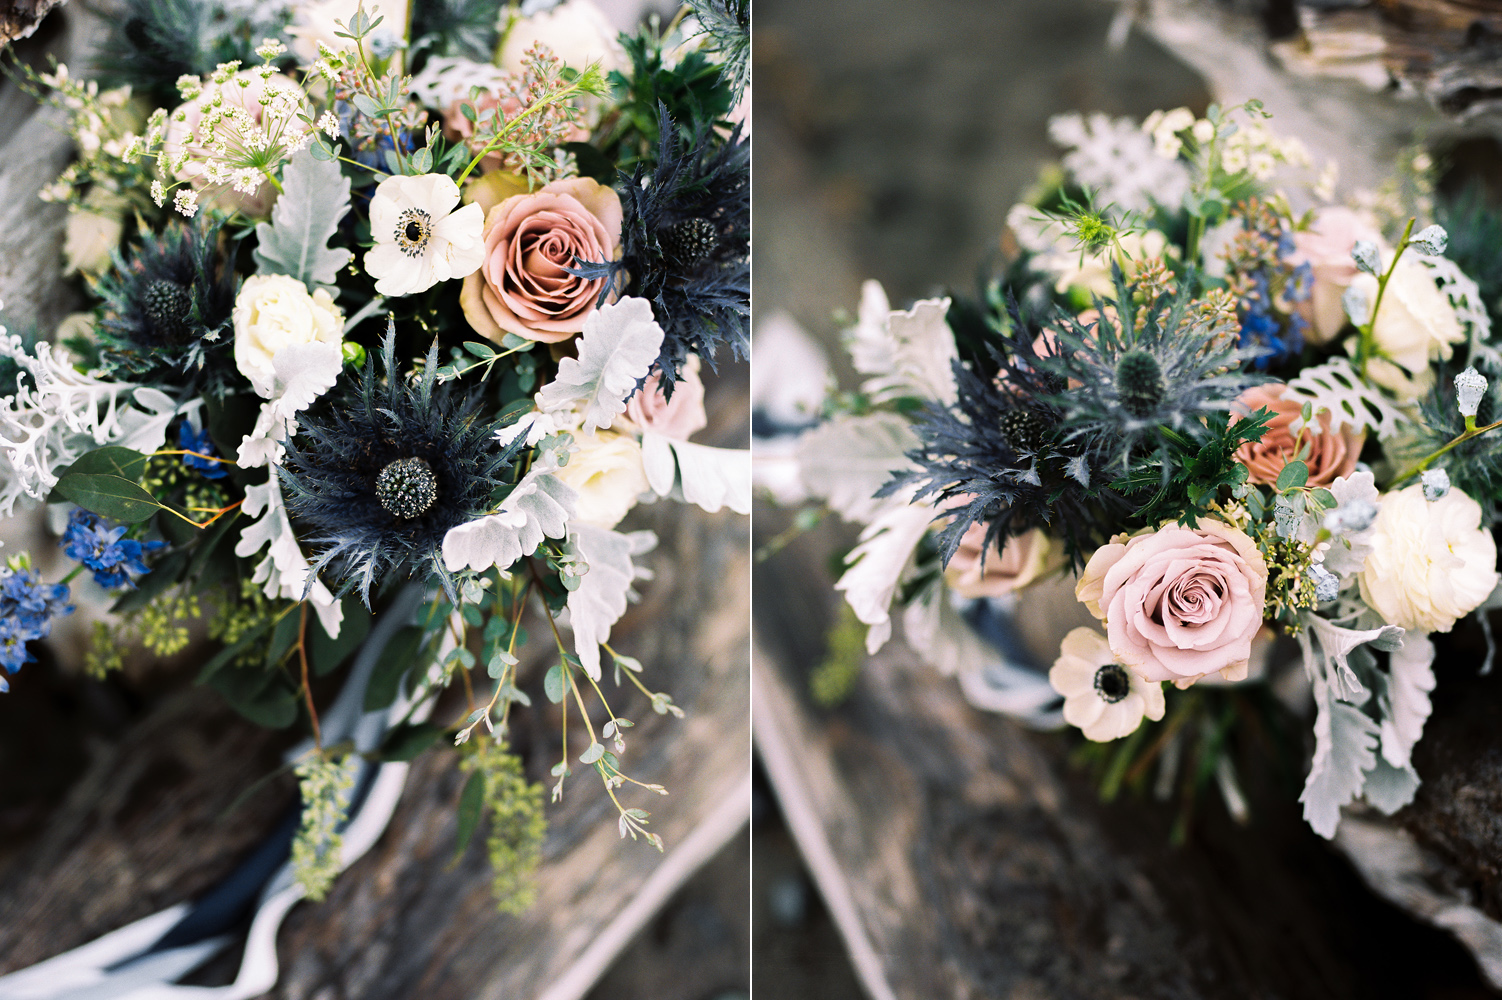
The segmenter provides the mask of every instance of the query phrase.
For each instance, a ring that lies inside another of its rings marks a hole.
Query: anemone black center
[[[403,254],[410,257],[420,257],[425,251],[432,233],[433,224],[430,214],[420,209],[410,208],[403,211],[399,217],[394,235],[395,242]]]
[[[708,257],[716,245],[718,237],[715,225],[706,218],[691,218],[674,224],[665,230],[660,239],[666,254],[686,266],[696,265]]]
[[[177,340],[184,335],[188,327],[192,303],[191,293],[185,285],[167,279],[158,279],[147,285],[142,300],[142,307],[152,332],[161,340]]]
[[[377,475],[376,494],[381,506],[396,517],[409,520],[419,517],[433,505],[437,498],[437,479],[430,465],[419,456],[393,460]]]
[[[1094,684],[1095,690],[1105,702],[1114,704],[1124,699],[1130,692],[1130,678],[1125,668],[1119,664],[1113,663],[1101,667],[1095,675]]]
[[[1164,399],[1166,388],[1162,370],[1156,358],[1144,350],[1131,350],[1124,353],[1118,360],[1115,373],[1118,396],[1124,409],[1134,417],[1145,418],[1153,414]]]

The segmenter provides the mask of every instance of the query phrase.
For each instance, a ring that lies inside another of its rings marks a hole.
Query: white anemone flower
[[[1116,660],[1105,636],[1093,629],[1082,627],[1070,631],[1061,643],[1060,655],[1049,672],[1049,682],[1065,699],[1063,715],[1066,722],[1081,729],[1087,739],[1105,743],[1128,735],[1139,727],[1144,716],[1155,721],[1163,719],[1166,707],[1161,682],[1146,682]]]
[[[455,210],[461,199],[461,191],[451,178],[441,173],[416,176],[393,176],[379,184],[369,206],[374,247],[365,255],[365,270],[376,280],[376,292],[390,297],[422,292],[440,281],[463,278],[477,270],[484,259],[483,212],[477,203]]]

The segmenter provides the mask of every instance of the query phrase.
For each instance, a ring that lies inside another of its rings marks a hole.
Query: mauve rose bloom
[[[1366,215],[1343,207],[1328,207],[1318,211],[1309,229],[1291,233],[1295,251],[1286,261],[1294,267],[1306,263],[1311,265],[1313,284],[1310,297],[1296,306],[1298,313],[1311,324],[1305,339],[1314,344],[1323,344],[1332,340],[1347,323],[1342,296],[1358,273],[1350,253],[1357,239],[1368,239],[1381,245],[1381,236]]]
[[[1275,413],[1259,442],[1242,444],[1236,454],[1236,459],[1248,468],[1250,482],[1271,486],[1296,452],[1295,443],[1298,437],[1289,426],[1301,416],[1302,403],[1281,397],[1285,387],[1282,383],[1271,383],[1246,389],[1237,401],[1247,415],[1264,406]],[[1300,446],[1307,443],[1311,449],[1305,459],[1309,472],[1308,484],[1312,487],[1327,487],[1338,478],[1351,475],[1355,468],[1365,437],[1364,431],[1346,430],[1338,434],[1330,430],[1330,414],[1326,411],[1319,414],[1314,427],[1305,429]]]
[[[490,210],[484,223],[485,259],[479,270],[465,278],[460,301],[467,320],[477,332],[497,342],[508,333],[546,343],[563,342],[581,331],[586,318],[594,311],[605,279],[586,280],[565,270],[580,261],[609,261],[617,255],[623,215],[617,193],[587,177],[552,182],[534,193],[510,197]]]
[[[1201,519],[1195,530],[1175,524],[1101,547],[1090,559],[1076,588],[1076,595],[1096,617],[1105,621],[1111,650],[1145,681],[1169,680],[1184,688],[1202,677],[1219,672],[1225,680],[1245,679],[1253,639],[1263,624],[1267,567],[1254,542],[1243,532],[1213,519]]]
[[[671,400],[666,399],[661,390],[660,375],[654,372],[646,381],[627,401],[625,417],[641,431],[650,431],[672,440],[687,441],[691,435],[707,426],[707,418],[704,406],[704,388],[699,374],[700,362],[697,355],[689,355],[676,382]]]
[[[1035,529],[1023,535],[1006,539],[1000,551],[994,543],[986,553],[982,567],[982,555],[987,528],[986,524],[974,523],[966,530],[944,573],[946,581],[951,589],[966,598],[998,597],[1026,586],[1060,564],[1057,545],[1040,530]]]

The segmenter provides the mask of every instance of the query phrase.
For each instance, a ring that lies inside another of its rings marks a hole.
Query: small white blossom
[[[1410,243],[1423,253],[1432,256],[1443,255],[1448,245],[1448,235],[1445,229],[1438,225],[1430,225],[1410,238]]]
[[[1488,389],[1488,380],[1472,366],[1469,366],[1454,378],[1459,413],[1464,417],[1476,417],[1480,403]]]
[[[188,218],[193,218],[198,210],[197,202],[198,198],[197,192],[189,188],[185,187],[179,189],[174,197],[174,207],[179,213]]]
[[[150,189],[151,196],[158,207],[161,207],[165,202],[166,194],[162,183],[159,179],[152,181]]]
[[[338,139],[340,135],[340,125],[339,118],[331,111],[326,111],[318,120],[317,126],[328,135],[330,139]]]

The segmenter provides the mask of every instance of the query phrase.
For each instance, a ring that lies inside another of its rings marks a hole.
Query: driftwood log
[[[845,939],[859,978],[876,1000],[939,997],[1146,997],[1285,998],[1489,996],[1469,955],[1448,935],[1418,923],[1368,890],[1340,853],[1310,833],[1297,811],[1297,782],[1249,786],[1253,819],[1246,829],[1233,823],[1218,802],[1203,802],[1187,845],[1169,847],[1173,809],[1131,799],[1103,806],[1088,776],[1069,764],[1069,736],[1028,733],[1006,718],[970,708],[953,679],[940,677],[898,640],[866,662],[851,700],[833,711],[817,710],[807,697],[809,669],[823,657],[821,637],[836,608],[822,562],[832,547],[827,539],[785,549],[757,570],[754,670],[755,739],[788,823]],[[774,534],[780,514],[759,511],[757,533]]]
[[[635,777],[669,787],[670,797],[630,803],[648,808],[668,851],[620,841],[604,792],[577,773],[562,804],[550,807],[535,905],[522,917],[502,916],[491,898],[483,825],[455,863],[456,805],[463,778],[453,754],[432,750],[416,761],[393,819],[377,846],[339,879],[325,903],[298,905],[279,936],[279,997],[375,1000],[392,997],[578,1000],[686,881],[743,829],[749,814],[749,528],[743,516],[663,503],[638,509],[624,527],[655,530],[661,544],[646,560],[656,574],[611,637],[643,662],[655,689],[669,691],[688,714],[684,721],[653,715],[644,699],[621,696],[619,709],[636,721],[625,762]],[[295,803],[295,787],[280,766],[294,733],[260,730],[229,711],[214,693],[192,688],[193,656],[125,680],[87,681],[66,642],[24,671],[0,706],[0,974],[30,965],[171,904],[193,899],[233,869]],[[0,84],[0,115],[9,136],[0,172],[0,290],[8,326],[50,331],[78,300],[59,276],[63,210],[35,197],[72,155],[59,118]],[[716,964],[690,968],[657,995],[695,997],[745,984],[745,927],[720,925]],[[711,426],[697,439],[720,446],[743,446],[747,436],[745,371],[708,380]],[[46,50],[78,62],[100,36],[99,22],[75,4],[54,13],[28,43],[33,59]],[[556,713],[541,699],[516,719],[515,740],[532,780],[549,784],[548,769],[559,754]],[[231,980],[239,956],[228,953],[194,975],[204,984]],[[546,652],[537,647],[524,665],[523,684],[539,688]],[[37,546],[43,537],[39,521],[19,531]]]

